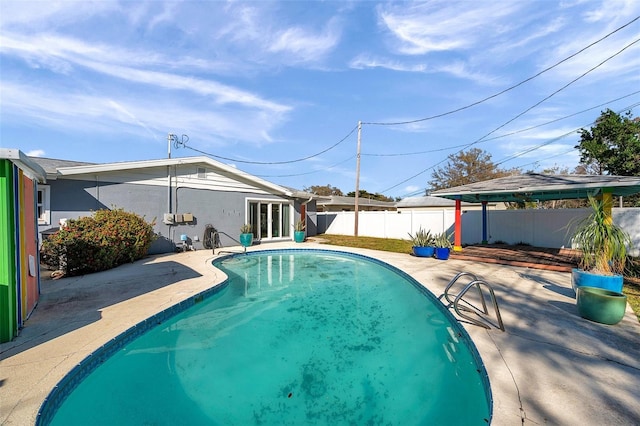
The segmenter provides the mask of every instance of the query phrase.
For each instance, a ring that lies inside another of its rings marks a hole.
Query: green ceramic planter
[[[294,231],[294,240],[296,243],[300,243],[304,242],[305,238],[305,231]]]
[[[580,316],[589,320],[604,324],[613,325],[621,321],[625,313],[627,300],[627,296],[621,293],[599,288],[584,286],[577,287],[577,305]]]

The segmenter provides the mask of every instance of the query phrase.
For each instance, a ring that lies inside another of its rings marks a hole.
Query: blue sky
[[[489,152],[499,167],[539,171],[553,166],[573,168],[578,164],[576,129],[590,126],[604,108],[637,113],[640,95],[640,19],[640,1],[629,0],[373,2],[120,1],[0,1],[0,103],[1,147],[18,148],[31,155],[89,162],[110,162],[167,158],[167,134],[189,135],[186,144],[172,150],[173,158],[206,154],[272,182],[296,188],[329,184],[347,192],[355,190],[357,125],[362,120],[360,188],[394,197],[422,194],[434,168],[446,165],[447,156],[474,146]]]

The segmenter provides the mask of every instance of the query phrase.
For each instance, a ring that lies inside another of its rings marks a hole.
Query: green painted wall
[[[16,309],[16,275],[15,264],[16,260],[14,230],[14,205],[13,182],[13,164],[5,159],[0,159],[0,166],[0,343],[9,341],[17,334]]]

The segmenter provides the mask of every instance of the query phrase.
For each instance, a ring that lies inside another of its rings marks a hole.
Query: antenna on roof
[[[178,139],[177,135],[170,133],[169,133],[167,138],[168,146],[168,157],[170,160],[171,156],[171,147],[172,143],[177,150],[181,145],[186,147],[186,143],[189,139],[188,135],[184,134],[182,134],[181,139]]]

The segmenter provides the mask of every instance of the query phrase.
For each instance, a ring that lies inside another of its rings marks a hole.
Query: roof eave
[[[264,180],[233,167],[206,157],[200,156],[198,157],[177,158],[154,160],[147,160],[126,162],[97,164],[91,165],[66,167],[58,168],[58,175],[65,176],[102,173],[133,169],[171,166],[185,164],[207,164],[213,168],[230,174],[272,191],[283,196],[292,197],[293,193],[291,190]]]
[[[36,180],[41,183],[46,183],[47,174],[42,167],[30,159],[21,151],[17,149],[7,148],[0,148],[0,158],[9,160],[20,167],[30,179]]]

